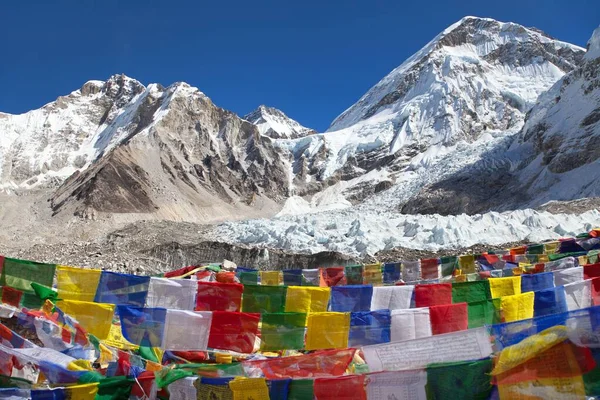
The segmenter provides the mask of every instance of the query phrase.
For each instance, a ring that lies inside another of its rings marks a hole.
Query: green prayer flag
[[[481,281],[458,282],[452,283],[452,299],[453,303],[460,303],[464,302],[469,303],[485,300],[491,298],[490,286],[488,280],[479,280]]]
[[[155,380],[156,386],[160,389],[167,386],[172,383],[176,381],[190,376],[194,376],[194,372],[189,370],[181,369],[174,369],[164,368],[161,370],[155,372]]]
[[[33,383],[23,378],[11,377],[4,375],[0,375],[0,388],[12,388],[29,389],[32,387]]]
[[[245,284],[242,299],[242,312],[259,313],[279,313],[284,312],[287,286],[246,285]]]
[[[455,269],[458,264],[458,257],[454,256],[448,256],[446,257],[441,257],[440,260],[441,268],[441,272],[442,276],[452,276]]]
[[[128,400],[130,396],[131,391],[134,380],[123,376],[116,376],[112,377],[107,377],[99,381],[98,390],[94,400]]]
[[[498,311],[494,305],[493,300],[482,300],[480,301],[468,303],[468,328],[470,329],[488,325],[496,324],[501,322]]]
[[[345,267],[345,273],[348,285],[359,285],[363,284],[363,266],[359,264],[357,265],[350,265]]]
[[[258,283],[258,278],[259,276],[257,271],[255,272],[245,272],[245,271],[240,273],[239,277],[240,283],[244,284],[245,285],[257,285]]]
[[[58,293],[51,288],[46,286],[41,285],[34,282],[32,282],[31,285],[35,293],[40,299],[44,301],[46,300],[50,300],[55,303],[58,299]]]
[[[588,261],[590,264],[594,264],[598,262],[599,257],[597,256],[600,254],[600,250],[592,250],[587,253]]]
[[[288,395],[287,400],[313,400],[314,395],[313,386],[313,380],[309,379],[294,379],[290,382]]]
[[[56,265],[52,264],[46,264],[9,258],[5,258],[0,279],[0,286],[8,286],[19,290],[24,293],[23,300],[23,306],[30,308],[26,304],[40,304],[36,307],[42,306],[32,288],[31,283],[35,283],[49,287],[52,287]]]
[[[583,374],[583,378],[585,389],[586,395],[591,396],[598,395],[600,392],[600,367],[596,367],[587,373]]]
[[[262,327],[261,325],[261,350],[266,351],[289,350],[300,349],[304,349],[304,343],[306,319],[306,314],[302,313],[263,313],[261,316]]]
[[[147,360],[158,363],[161,363],[162,360],[159,360],[155,352],[152,347],[144,346],[140,346],[138,352],[141,357]]]
[[[491,380],[489,374],[493,367],[493,361],[489,358],[484,360],[461,362],[432,364],[427,367],[427,375],[426,394],[428,400],[443,399],[488,399],[491,393],[492,387]]]
[[[536,244],[532,245],[529,245],[526,250],[527,254],[534,254],[538,255],[540,254],[544,254],[545,249],[543,244]]]

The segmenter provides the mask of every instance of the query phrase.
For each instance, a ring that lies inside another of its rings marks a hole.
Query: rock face
[[[600,188],[597,183],[600,176],[600,54],[595,46],[600,46],[600,29],[597,29],[590,40],[587,53],[577,68],[566,75],[539,97],[538,101],[528,113],[522,130],[510,140],[493,149],[488,157],[431,186],[425,188],[415,197],[402,207],[402,213],[433,213],[452,214],[464,212],[470,214],[483,212],[491,209],[504,210],[527,207],[537,207],[550,201],[566,201],[584,198],[600,197]]]
[[[382,182],[389,187],[402,174],[421,168],[430,168],[439,155],[452,153],[457,145],[473,143],[488,134],[507,134],[517,132],[522,126],[527,112],[534,105],[539,94],[551,87],[557,80],[580,64],[584,53],[583,49],[554,39],[535,29],[529,29],[514,23],[504,23],[485,18],[466,17],[445,30],[418,52],[389,74],[373,87],[357,102],[335,119],[326,133],[299,139],[288,145],[294,155],[295,191],[299,195],[310,194],[313,187],[300,185],[303,178],[307,182],[324,182],[324,187],[340,181],[350,181],[343,190],[346,198],[358,202],[374,193],[370,188]],[[368,180],[362,177],[370,173]]]
[[[260,133],[274,139],[294,139],[304,137],[316,133],[314,129],[306,128],[296,121],[290,118],[280,110],[262,105],[242,118],[254,124],[258,127]]]

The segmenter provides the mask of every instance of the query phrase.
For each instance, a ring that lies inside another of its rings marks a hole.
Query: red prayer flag
[[[431,259],[421,259],[421,279],[439,279],[439,259],[435,258]]]
[[[229,272],[221,271],[216,274],[216,278],[217,282],[226,283],[234,283],[236,282],[235,277],[236,279],[236,276],[235,272]]]
[[[347,284],[344,267],[330,267],[328,268],[320,268],[320,287],[329,287]]]
[[[260,313],[246,313],[236,312],[214,311],[212,314],[212,322],[208,342],[208,346],[214,349],[229,350],[244,353],[252,353],[258,331],[258,327],[260,319]]]
[[[338,349],[318,351],[309,354],[297,356],[291,356],[261,360],[247,361],[243,363],[244,367],[260,369],[264,375],[266,379],[280,379],[291,378],[293,379],[323,377],[340,376],[345,373],[355,354],[355,349]]]
[[[467,303],[455,303],[457,304],[443,305],[438,305],[430,307],[430,320],[433,335],[465,330],[468,328],[468,318]]]
[[[6,286],[2,287],[2,295],[1,299],[2,303],[10,305],[15,307],[19,307],[23,293],[22,291]]]
[[[314,396],[316,400],[337,400],[342,399],[363,400],[367,399],[364,385],[365,375],[349,375],[335,378],[319,378],[314,381]]]
[[[584,279],[590,279],[598,277],[600,277],[600,263],[595,263],[597,264],[587,264],[583,266],[584,274]]]
[[[592,279],[591,280],[591,290],[592,304],[595,306],[600,305],[600,278],[594,278]]]
[[[527,248],[527,246],[522,246],[514,248],[513,248],[509,250],[511,255],[519,255],[526,254]]]
[[[452,304],[452,283],[444,283],[442,284],[433,284],[415,285],[414,293],[415,299],[415,307],[419,308],[422,307],[428,307],[437,305]]]
[[[196,311],[239,311],[241,307],[242,295],[244,288],[243,284],[235,283],[209,282],[200,281],[198,284],[198,290],[196,300]]]

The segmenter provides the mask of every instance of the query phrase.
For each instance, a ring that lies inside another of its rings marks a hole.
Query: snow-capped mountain
[[[299,195],[309,195],[335,183],[347,199],[356,203],[381,190],[387,189],[405,174],[423,168],[428,168],[441,156],[454,152],[457,145],[472,143],[487,135],[497,136],[517,133],[522,126],[526,113],[535,103],[538,95],[549,88],[566,73],[572,71],[582,60],[585,49],[551,38],[537,29],[529,29],[517,24],[500,22],[485,18],[466,17],[449,27],[373,87],[355,104],[335,119],[326,133],[277,144],[290,150],[294,157],[294,163],[290,167],[295,173],[293,192]]]
[[[588,50],[576,69],[567,74],[548,90],[540,95],[537,102],[527,114],[523,128],[519,133],[487,149],[479,160],[424,188],[404,205],[402,211],[408,213],[432,213],[453,214],[465,212],[470,214],[484,212],[491,209],[500,210],[540,206],[550,201],[563,201],[600,196],[600,188],[597,183],[600,176],[600,58],[600,27],[594,33],[588,44]]]
[[[1,144],[0,149],[0,182],[5,188],[22,189],[60,187],[51,194],[52,206],[55,214],[66,210],[84,216],[119,213],[136,213],[151,214],[159,218],[182,220],[210,220],[234,218],[248,213],[258,215],[274,207],[287,196],[288,177],[279,152],[271,143],[271,139],[261,135],[256,127],[233,113],[215,106],[205,94],[184,83],[177,83],[165,88],[158,84],[145,85],[123,75],[116,75],[105,81],[90,81],[80,89],[41,108],[21,115],[3,115],[0,119]]]
[[[274,139],[294,139],[304,137],[316,133],[315,130],[305,127],[296,121],[290,118],[278,109],[261,105],[257,109],[242,118],[254,124],[258,127],[260,133]]]

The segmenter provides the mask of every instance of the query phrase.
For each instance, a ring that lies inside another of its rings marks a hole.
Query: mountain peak
[[[592,35],[587,44],[587,51],[585,57],[586,60],[592,60],[600,58],[600,26],[595,29]]]
[[[278,109],[264,105],[260,105],[257,109],[245,115],[243,118],[257,126],[261,134],[276,139],[293,139],[306,136],[317,132],[312,129],[303,126]]]

